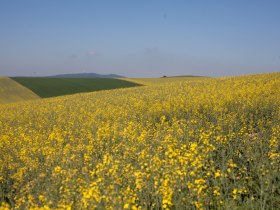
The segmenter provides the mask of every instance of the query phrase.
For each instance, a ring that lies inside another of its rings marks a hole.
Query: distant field
[[[17,87],[21,87],[19,90],[11,88],[7,85],[3,85],[6,87],[5,96],[0,103],[3,103],[5,97],[5,103],[24,100],[28,99],[39,98],[39,97],[46,98],[85,92],[90,92],[102,90],[107,90],[111,89],[131,87],[143,85],[152,85],[168,83],[174,82],[200,80],[207,77],[189,76],[181,76],[179,77],[150,78],[120,78],[116,79],[112,78],[44,78],[22,77],[13,77],[10,79],[6,79],[15,86],[17,83]],[[24,94],[22,89],[24,89],[27,93]]]
[[[134,82],[108,78],[46,78],[14,77],[12,79],[19,83],[28,88],[38,95],[43,98],[53,97],[58,96],[78,93],[85,92],[89,92],[101,90],[106,90],[118,88],[124,88],[129,87],[140,86]]]
[[[121,80],[123,80],[138,83],[145,85],[149,85],[158,84],[174,82],[183,81],[188,81],[193,80],[204,79],[208,77],[196,76],[173,76],[175,77],[170,77],[152,78],[121,78]]]
[[[21,85],[9,78],[5,77],[0,77],[0,104],[16,102],[26,100],[36,99],[40,97],[38,96],[30,90]]]

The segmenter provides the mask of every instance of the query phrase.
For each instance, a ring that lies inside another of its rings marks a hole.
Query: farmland
[[[280,204],[280,153],[279,149],[280,129],[280,73],[265,74],[213,79],[199,79],[183,81],[178,77],[169,82],[153,82],[149,85],[130,88],[79,94],[0,106],[0,201],[2,208],[10,209],[233,209],[277,209]],[[45,92],[42,97],[51,96]]]
[[[137,83],[145,85],[154,85],[168,83],[175,82],[179,82],[195,80],[207,79],[207,77],[197,76],[179,76],[177,77],[170,77],[152,78],[120,78],[123,80]]]
[[[5,77],[0,77],[0,104],[17,102],[19,101],[30,100],[40,98],[37,95],[28,89],[9,78]]]
[[[79,93],[84,92],[89,92],[102,90],[106,90],[118,88],[123,88],[128,87],[139,86],[139,84],[127,81],[110,78],[49,78],[43,77],[39,78],[25,77],[13,77],[12,79],[31,90],[39,96],[43,98]]]

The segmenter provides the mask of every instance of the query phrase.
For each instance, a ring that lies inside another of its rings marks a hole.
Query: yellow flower
[[[129,206],[129,204],[125,204],[123,208],[125,209],[129,209],[130,204]]]

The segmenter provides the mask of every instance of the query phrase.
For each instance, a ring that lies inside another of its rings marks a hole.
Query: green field
[[[31,90],[39,96],[43,98],[53,97],[78,93],[85,92],[89,92],[102,90],[106,90],[120,88],[124,88],[137,86],[141,85],[134,82],[116,79],[106,78],[42,78],[20,77],[13,77],[12,79],[22,85]]]
[[[36,99],[40,97],[27,88],[21,85],[9,78],[5,77],[0,77],[0,104],[10,103],[27,100]]]

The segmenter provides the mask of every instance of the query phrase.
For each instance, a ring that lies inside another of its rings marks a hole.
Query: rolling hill
[[[191,81],[205,78],[206,77],[187,76],[173,77],[151,78],[125,78],[119,75],[113,74],[107,75],[103,75],[92,73],[84,73],[80,74],[69,74],[57,75],[50,77],[10,77],[12,78],[2,77],[0,83],[1,90],[0,95],[1,100],[0,103],[8,103],[40,98],[46,98],[85,92],[90,92],[102,90],[107,90],[111,89],[120,88],[132,87],[142,85],[154,85],[174,82],[187,81]],[[109,77],[107,78],[101,78],[103,77]],[[108,78],[110,77],[116,77],[114,78]]]
[[[138,83],[144,85],[150,85],[161,84],[174,82],[187,81],[199,80],[208,78],[209,77],[197,76],[173,76],[171,77],[152,78],[119,78],[126,81],[128,81]]]
[[[0,104],[9,103],[27,100],[36,99],[41,98],[33,92],[27,88],[23,86],[11,79],[6,77],[0,77]]]

